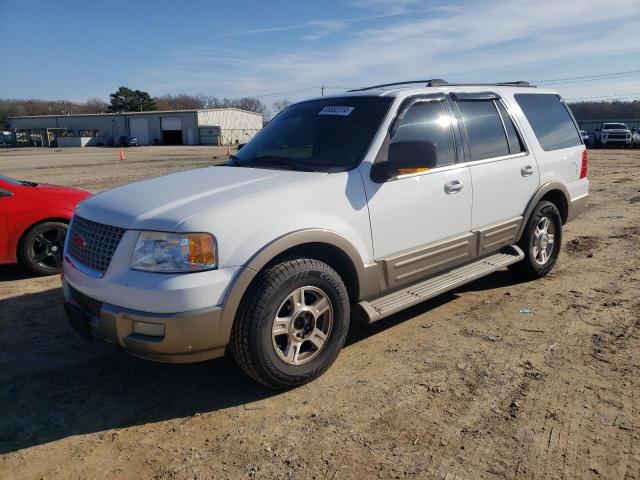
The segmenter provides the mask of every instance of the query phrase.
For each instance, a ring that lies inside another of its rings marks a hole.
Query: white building
[[[223,145],[245,143],[255,135],[263,126],[262,114],[233,108],[139,112],[93,114],[47,115],[9,118],[10,128],[15,130],[15,141],[17,145],[45,146],[59,145],[64,146],[111,145],[115,137],[128,135],[137,138],[140,145]]]

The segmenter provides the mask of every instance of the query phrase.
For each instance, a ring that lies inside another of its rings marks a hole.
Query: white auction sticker
[[[319,113],[319,115],[327,115],[348,116],[354,109],[354,107],[342,106],[325,106]]]

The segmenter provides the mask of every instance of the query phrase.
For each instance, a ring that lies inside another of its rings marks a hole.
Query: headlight
[[[216,240],[212,235],[205,233],[188,233],[184,234],[161,232],[142,231],[139,236],[132,256],[131,269],[168,273],[191,272],[213,269],[217,267]]]

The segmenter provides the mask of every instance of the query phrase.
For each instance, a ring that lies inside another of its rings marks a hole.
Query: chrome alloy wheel
[[[334,318],[332,305],[326,293],[317,287],[305,286],[295,290],[284,300],[278,309],[272,325],[272,341],[275,351],[281,360],[290,365],[300,365],[310,361],[320,354],[327,342],[332,330]]]
[[[536,226],[534,233],[533,248],[533,256],[536,263],[543,265],[547,263],[551,257],[553,252],[555,240],[555,225],[550,218],[543,216]]]

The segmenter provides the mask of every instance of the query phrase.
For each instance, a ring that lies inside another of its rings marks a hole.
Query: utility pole
[[[325,96],[324,95],[325,86],[323,84],[321,87],[321,96]]]

